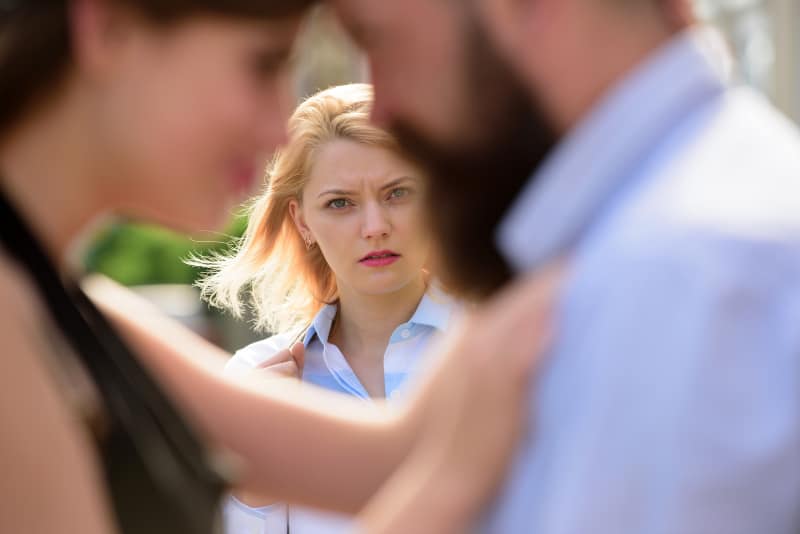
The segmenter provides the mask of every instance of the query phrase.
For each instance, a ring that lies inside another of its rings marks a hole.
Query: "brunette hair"
[[[68,71],[72,58],[72,45],[70,15],[71,0],[0,0],[0,137],[41,99],[55,89]],[[168,25],[194,15],[215,15],[239,18],[275,19],[297,14],[313,4],[316,0],[104,0],[132,9],[154,24]]]

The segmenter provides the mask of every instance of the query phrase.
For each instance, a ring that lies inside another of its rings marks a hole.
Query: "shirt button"
[[[403,339],[406,339],[410,337],[411,335],[411,333],[409,329],[403,329],[400,334]]]

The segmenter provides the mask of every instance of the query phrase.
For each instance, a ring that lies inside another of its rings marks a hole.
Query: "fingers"
[[[259,364],[256,368],[259,369],[269,368],[277,364],[290,361],[294,361],[292,354],[289,349],[285,349],[276,353],[265,360]]]
[[[533,273],[520,278],[507,286],[489,302],[478,318],[478,322],[487,334],[484,342],[489,345],[485,350],[494,357],[500,357],[524,378],[535,369],[545,348],[552,341],[553,331],[553,312],[566,270],[564,263],[559,261]]]
[[[299,379],[301,376],[301,371],[294,360],[289,360],[274,364],[268,367],[261,367],[257,368],[252,371],[252,376],[256,378],[264,378],[266,379],[279,377],[291,378],[295,378]]]
[[[298,378],[302,377],[302,371],[304,364],[304,347],[302,343],[295,343],[291,348],[280,351],[276,353],[259,364],[254,370],[253,375],[268,377],[274,375]]]
[[[297,342],[292,346],[290,350],[292,357],[300,371],[304,368],[305,348],[302,342]]]

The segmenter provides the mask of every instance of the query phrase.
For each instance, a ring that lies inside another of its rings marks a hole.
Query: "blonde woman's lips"
[[[359,262],[363,265],[370,267],[382,267],[390,265],[398,260],[402,255],[390,250],[379,250],[377,251],[373,251],[364,256]]]

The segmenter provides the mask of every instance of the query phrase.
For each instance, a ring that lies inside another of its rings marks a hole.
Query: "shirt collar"
[[[719,32],[707,27],[698,27],[683,32],[654,53],[611,91],[578,126],[574,128],[532,176],[498,226],[496,236],[498,247],[512,266],[519,271],[530,270],[562,252],[579,238],[581,232],[612,195],[618,191],[632,175],[635,165],[645,158],[658,141],[696,105],[710,100],[723,93],[730,73],[731,61]]]
[[[452,297],[446,294],[435,282],[431,282],[426,292],[420,301],[413,315],[406,324],[428,326],[441,331],[445,330],[455,309],[456,305]],[[339,307],[335,304],[326,304],[317,314],[303,337],[303,342],[306,348],[316,335],[323,344],[327,344],[331,326]]]
[[[455,306],[453,299],[442,290],[435,282],[431,282],[426,292],[423,296],[417,308],[408,323],[413,324],[429,326],[443,332],[447,327]]]
[[[323,344],[327,344],[333,320],[335,317],[338,307],[336,304],[325,304],[320,310],[314,318],[311,324],[307,330],[304,337],[303,344],[307,347],[316,335]]]

